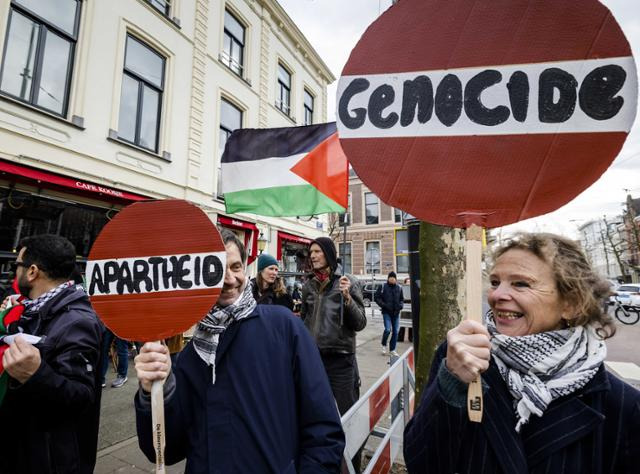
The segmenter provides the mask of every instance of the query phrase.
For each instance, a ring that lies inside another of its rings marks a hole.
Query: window
[[[244,48],[245,36],[245,28],[230,12],[225,10],[223,46],[222,60],[225,65],[230,68],[233,72],[242,77],[243,69]]]
[[[380,253],[380,242],[376,241],[371,242],[366,242],[365,261],[365,272],[369,274],[373,274],[380,273],[380,266],[381,262]]]
[[[80,5],[78,0],[13,0],[9,16],[5,48],[0,75],[0,91],[6,95],[64,117],[67,111],[75,48],[77,42]]]
[[[343,274],[352,273],[352,260],[351,247],[351,243],[339,243],[339,255],[341,259],[342,263]]]
[[[276,106],[286,115],[290,115],[290,106],[291,84],[291,74],[280,62],[278,65],[278,76],[277,85],[278,85]]]
[[[314,99],[313,94],[312,96],[305,88],[304,93],[304,125],[312,125],[313,123]]]
[[[399,209],[395,208],[394,209],[394,222],[402,224],[403,222],[403,211]]]
[[[217,184],[217,193],[218,197],[222,197],[221,164],[221,159],[228,139],[232,132],[237,129],[242,127],[242,111],[227,100],[223,98],[221,99],[220,118],[219,141],[218,179]]]
[[[377,196],[374,193],[368,192],[365,195],[365,209],[366,223],[367,225],[378,224],[379,222],[379,201]]]
[[[118,138],[154,152],[158,152],[158,140],[164,80],[165,59],[152,49],[128,34],[126,44],[125,64],[123,74],[120,108]]]
[[[399,273],[409,273],[409,259],[408,236],[408,231],[405,229],[397,229],[395,232],[395,245],[396,267],[396,271]]]
[[[157,10],[166,16],[170,15],[169,14],[170,9],[171,5],[171,0],[147,0],[149,4],[155,8]]]
[[[352,206],[352,197],[351,193],[349,193],[348,198],[348,206],[345,213],[338,214],[338,222],[339,226],[344,226],[345,224],[345,219],[346,221],[346,225],[350,225],[352,222],[351,210]]]

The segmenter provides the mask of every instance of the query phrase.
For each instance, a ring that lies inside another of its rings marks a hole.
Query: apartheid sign
[[[207,215],[194,205],[180,200],[137,202],[125,208],[106,225],[96,240],[89,255],[86,271],[87,290],[94,308],[104,323],[118,336],[126,340],[147,341],[158,340],[183,332],[201,319],[215,303],[221,291],[226,265],[226,252],[218,231]]]
[[[352,52],[338,84],[337,121],[341,145],[358,176],[380,199],[421,219],[439,224],[465,228],[470,222],[487,227],[504,225],[552,211],[570,200],[595,181],[613,161],[624,142],[635,117],[637,102],[637,73],[629,45],[609,10],[596,0],[558,0],[470,2],[466,0],[404,0],[393,6],[369,27]]]

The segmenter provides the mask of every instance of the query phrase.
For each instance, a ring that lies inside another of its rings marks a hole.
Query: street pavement
[[[138,386],[132,362],[129,369],[129,380],[122,388],[111,388],[110,384],[116,375],[110,369],[107,379],[107,386],[103,391],[98,457],[95,474],[126,473],[147,473],[154,472],[155,466],[148,462],[138,447],[135,429],[135,416],[133,406],[133,398]],[[383,325],[380,313],[376,308],[372,317],[372,309],[367,307],[368,326],[357,335],[357,356],[362,383],[361,395],[387,370],[389,359],[381,354],[380,338],[383,330]],[[640,338],[640,323],[631,326],[623,325],[617,321],[617,334],[607,341],[608,355],[606,361],[629,362],[640,366],[640,350],[637,342]],[[184,461],[174,466],[167,466],[166,473],[173,474],[184,472]],[[401,354],[411,346],[405,335],[405,341],[398,343],[397,351]],[[368,450],[375,450],[376,440],[371,437],[367,445]],[[636,380],[627,380],[635,385]]]

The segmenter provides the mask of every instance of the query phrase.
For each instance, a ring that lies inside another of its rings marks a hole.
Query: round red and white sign
[[[629,45],[609,10],[596,0],[496,0],[476,3],[465,0],[400,0],[369,27],[352,52],[338,84],[337,121],[341,145],[359,178],[386,203],[432,223],[464,228],[472,223],[493,228],[549,212],[570,201],[599,177],[616,157],[635,118],[637,102],[637,72]]]
[[[87,290],[94,308],[106,326],[124,340],[151,341],[166,338],[183,332],[202,319],[217,300],[223,284],[226,265],[226,251],[218,230],[204,212],[194,205],[182,200],[166,200],[135,203],[125,208],[102,229],[89,254],[86,271]]]

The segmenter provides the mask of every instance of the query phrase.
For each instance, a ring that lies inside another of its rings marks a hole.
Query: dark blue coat
[[[484,410],[482,424],[468,422],[466,408],[459,409],[447,404],[440,395],[436,375],[440,363],[446,354],[446,348],[443,344],[436,354],[428,384],[419,407],[405,430],[404,455],[409,473],[493,473],[516,474],[534,473],[619,474],[640,472],[640,392],[608,373],[603,366],[590,382],[580,391],[552,402],[542,417],[531,416],[529,423],[523,426],[520,434],[515,432],[516,420],[511,396],[493,361],[488,371],[481,376],[489,388],[484,393]]]
[[[335,402],[316,346],[301,321],[285,308],[277,305],[259,305],[252,315],[229,326],[222,336],[216,355],[216,383],[212,384],[212,370],[200,359],[191,342],[180,354],[175,365],[176,389],[172,396],[165,400],[166,442],[165,458],[168,465],[187,458],[186,473],[319,473],[338,472],[344,447],[344,436]],[[136,402],[138,436],[140,447],[151,461],[155,460],[151,430],[151,414],[147,403],[137,395]]]
[[[401,308],[402,310],[404,299],[402,289],[399,284],[390,285],[389,283],[385,283],[382,287],[377,290],[374,296],[374,300],[380,307],[382,312],[391,316],[395,316],[399,315]]]
[[[85,292],[73,286],[63,290],[43,305],[38,313],[23,315],[18,325],[25,333],[47,337],[37,345],[41,356],[41,365],[31,378],[21,385],[14,379],[9,378],[9,388],[0,410],[0,474],[46,474],[50,473],[89,474],[94,471],[97,447],[101,391],[99,369],[100,347],[103,328],[92,308]]]

